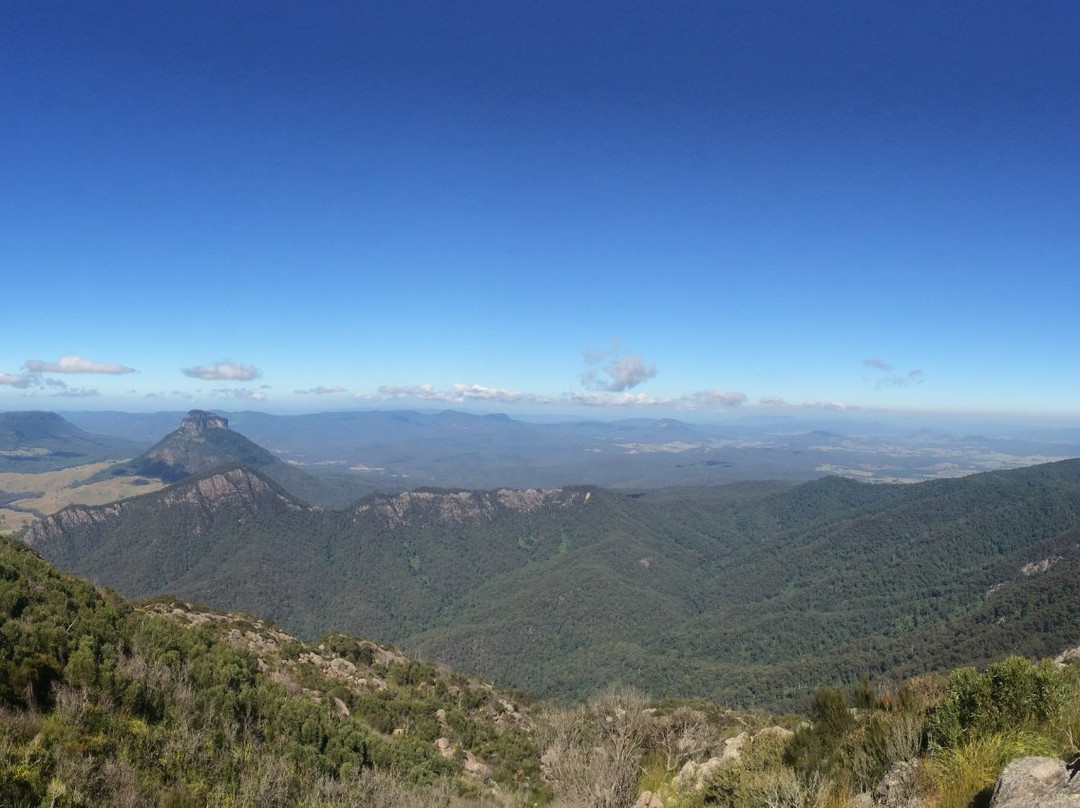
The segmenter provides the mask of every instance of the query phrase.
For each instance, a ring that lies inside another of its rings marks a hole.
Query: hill
[[[33,473],[52,471],[74,466],[130,457],[144,449],[146,445],[132,440],[95,434],[83,430],[53,412],[24,411],[20,412],[0,412],[0,472]]]
[[[1080,628],[1067,616],[1080,605],[1069,572],[1076,563],[1080,508],[1080,460],[913,485],[869,485],[832,477],[796,486],[774,483],[669,490],[630,497],[593,487],[485,492],[430,490],[372,496],[341,512],[309,508],[260,474],[238,465],[111,506],[70,508],[32,526],[23,539],[57,564],[136,597],[169,592],[224,608],[259,612],[306,637],[342,630],[396,643],[433,659],[539,694],[575,697],[614,682],[632,683],[658,696],[703,696],[735,706],[805,704],[813,688],[824,682],[853,682],[863,673],[885,678],[944,668],[958,658],[958,637],[967,662],[983,663],[1022,648],[1036,654],[1080,643]]]
[[[907,681],[894,690],[880,690],[864,679],[852,690],[818,689],[807,717],[737,713],[707,702],[652,702],[630,690],[612,690],[568,708],[555,708],[404,655],[392,647],[335,633],[307,645],[258,616],[215,611],[167,596],[136,605],[56,570],[19,543],[0,537],[0,806],[237,806],[241,808],[391,808],[511,806],[556,804],[570,808],[628,808],[632,805],[702,806],[875,804],[986,805],[1000,771],[999,790],[1013,792],[1012,805],[1049,804],[1073,791],[1065,764],[1080,726],[1080,670],[1064,663],[1010,658],[981,673],[972,668]]]
[[[114,467],[107,472],[113,476],[134,476],[154,478],[170,483],[226,465],[241,464],[259,471],[277,482],[298,497],[317,504],[341,504],[343,492],[346,501],[352,497],[337,487],[314,478],[300,469],[284,462],[267,450],[240,434],[230,429],[228,419],[216,414],[200,410],[191,410],[181,421],[180,426],[127,464]]]
[[[0,614],[4,619],[0,659],[0,805],[270,805],[440,805],[457,791],[493,798],[517,792],[543,798],[532,718],[518,696],[456,673],[406,657],[392,647],[338,635],[324,637],[317,645],[306,645],[265,621],[249,615],[216,612],[171,598],[135,605],[55,570],[21,545],[0,537]],[[443,780],[440,795],[421,789]],[[374,767],[386,773],[381,779],[364,773]]]

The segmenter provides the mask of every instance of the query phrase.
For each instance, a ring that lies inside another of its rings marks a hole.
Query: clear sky
[[[279,411],[430,406],[486,408],[511,413],[565,411],[605,417],[681,413],[699,416],[820,408],[1080,414],[1080,6],[1073,0],[609,2],[603,1],[184,2],[7,0],[0,34],[0,409],[257,409]]]

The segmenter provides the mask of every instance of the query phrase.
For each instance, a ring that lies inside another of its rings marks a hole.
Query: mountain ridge
[[[635,497],[591,486],[529,491],[419,491],[366,497],[343,511],[312,508],[291,497],[258,472],[235,466],[178,482],[159,492],[126,500],[121,509],[69,511],[95,514],[82,525],[61,514],[32,528],[25,539],[57,563],[133,597],[169,592],[225,608],[256,612],[308,637],[335,630],[386,640],[446,664],[542,694],[572,697],[615,680],[630,682],[659,695],[705,695],[733,705],[794,705],[807,697],[808,682],[849,681],[870,669],[878,676],[926,671],[951,655],[952,632],[981,639],[984,662],[1016,642],[1009,620],[1031,626],[1030,603],[1041,596],[1048,616],[1042,646],[1080,644],[1067,614],[1080,604],[1065,572],[1073,567],[1073,532],[1080,528],[1080,461],[1072,461],[909,486],[880,486],[831,477],[796,486],[765,484],[649,492]],[[1062,556],[1040,576],[1022,577],[1021,567]],[[994,597],[1005,607],[1003,624],[985,619]],[[1040,594],[1040,579],[1053,585]]]
[[[42,472],[108,460],[117,460],[134,455],[143,449],[145,445],[133,440],[92,433],[80,428],[55,412],[47,411],[0,411],[0,472]]]

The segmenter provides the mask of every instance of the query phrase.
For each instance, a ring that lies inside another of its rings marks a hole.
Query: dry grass
[[[11,493],[32,492],[45,492],[63,489],[87,479],[95,474],[116,464],[114,460],[40,473],[0,473],[0,490]]]
[[[25,527],[37,519],[33,514],[0,508],[0,534],[18,531]]]
[[[1017,758],[1032,755],[1056,757],[1061,751],[1058,744],[1033,731],[984,736],[956,748],[942,750],[931,758],[924,770],[930,782],[932,796],[927,804],[939,808],[968,808],[973,805],[985,805],[998,776],[1007,763]]]
[[[72,504],[99,505],[159,490],[165,485],[159,480],[148,480],[149,484],[134,484],[143,477],[122,477],[71,488],[62,488],[45,492],[43,496],[18,500],[12,503],[20,507],[32,508],[48,516]]]
[[[0,473],[0,491],[28,495],[9,504],[21,509],[28,509],[50,516],[71,504],[100,505],[159,490],[165,485],[157,480],[144,480],[138,477],[119,477],[84,485],[80,484],[94,475],[115,465],[115,461],[90,464],[45,473]],[[8,508],[0,508],[0,533],[20,530],[35,520],[34,514]]]

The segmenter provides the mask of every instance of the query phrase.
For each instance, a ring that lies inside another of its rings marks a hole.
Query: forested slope
[[[226,608],[259,612],[308,637],[338,629],[399,643],[430,658],[541,694],[573,697],[613,682],[633,683],[656,695],[705,696],[733,705],[799,705],[822,682],[853,682],[862,672],[895,677],[967,661],[988,661],[1019,649],[1043,654],[1080,641],[1070,613],[1080,606],[1068,572],[1077,562],[1076,532],[1080,526],[1080,460],[1023,469],[913,485],[868,485],[832,477],[797,486],[766,484],[660,491],[628,496],[589,487],[534,491],[459,492],[431,490],[368,498],[343,512],[309,508],[252,471],[237,466],[113,506],[69,509],[35,526],[24,538],[53,561],[135,597],[170,591]]]

